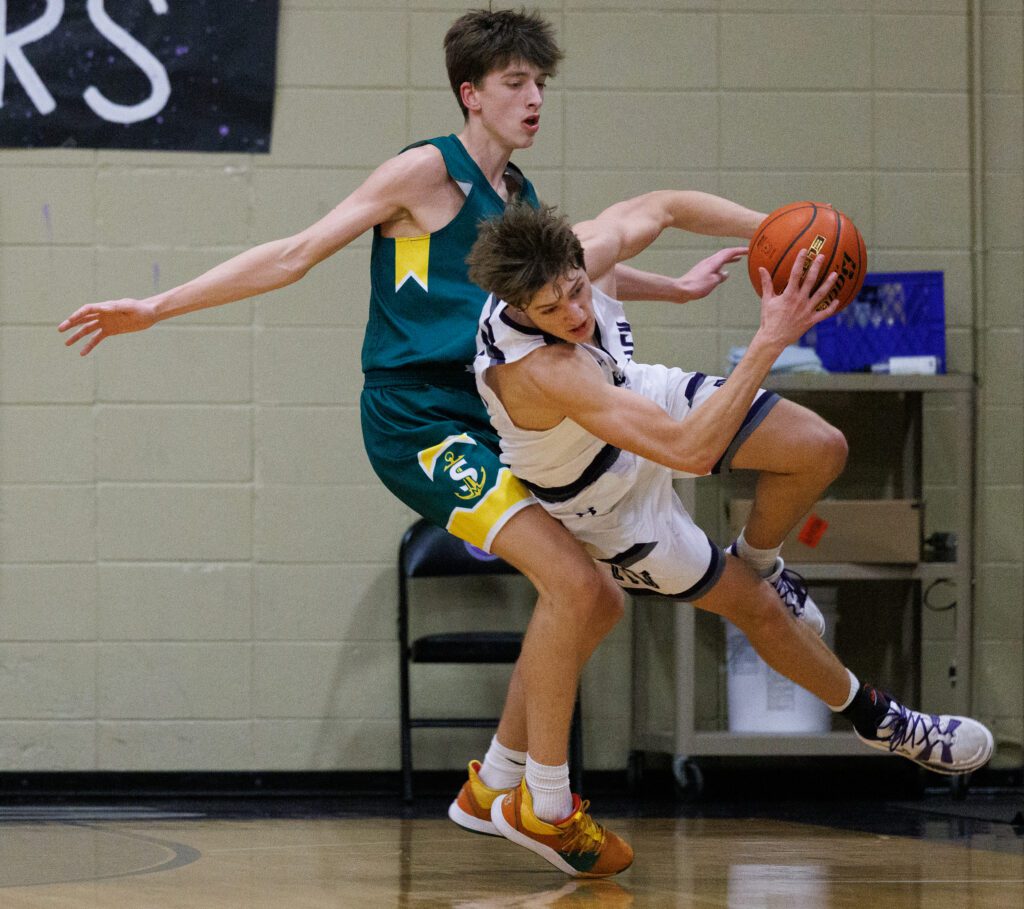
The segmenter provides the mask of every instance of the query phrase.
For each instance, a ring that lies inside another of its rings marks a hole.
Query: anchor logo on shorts
[[[466,461],[464,457],[447,451],[444,456],[444,460],[448,474],[456,482],[462,481],[460,488],[462,492],[455,492],[456,497],[465,500],[476,498],[482,494],[486,481],[486,471],[482,468],[478,471],[471,467],[465,467]]]
[[[432,482],[435,478],[435,469],[439,461],[443,462],[443,470],[458,486],[455,495],[458,499],[469,500],[479,498],[484,492],[487,480],[486,470],[482,467],[478,468],[469,466],[464,456],[448,449],[457,444],[476,445],[476,441],[466,434],[451,435],[441,443],[419,452],[418,461],[424,472]]]

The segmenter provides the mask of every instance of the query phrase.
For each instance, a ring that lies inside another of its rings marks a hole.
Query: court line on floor
[[[178,869],[193,863],[203,856],[199,850],[186,844],[136,833],[111,830],[101,825],[82,821],[64,821],[65,826],[96,830],[107,835],[154,844],[171,851],[172,855],[168,860],[151,866],[132,869],[113,873],[35,882],[24,882],[13,884],[0,884],[0,889],[14,889],[20,887],[30,887],[51,886],[63,884],[92,882],[137,876]]]

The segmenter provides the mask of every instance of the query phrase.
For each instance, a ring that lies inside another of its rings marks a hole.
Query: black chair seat
[[[421,637],[413,642],[410,649],[410,659],[417,663],[513,663],[518,659],[523,635],[518,632],[463,632],[435,634]]]

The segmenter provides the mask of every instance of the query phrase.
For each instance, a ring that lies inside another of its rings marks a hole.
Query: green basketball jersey
[[[363,372],[407,369],[463,374],[474,358],[477,322],[487,294],[469,281],[465,259],[476,239],[479,221],[502,214],[504,203],[455,134],[413,144],[408,149],[429,144],[441,151],[448,173],[466,195],[465,203],[454,219],[438,231],[417,238],[386,238],[375,226],[371,257],[371,293],[369,319],[362,350]],[[534,205],[539,203],[532,185],[511,162],[506,173],[521,184],[520,197]]]

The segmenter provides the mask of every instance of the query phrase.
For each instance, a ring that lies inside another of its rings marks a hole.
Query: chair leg
[[[570,784],[573,791],[579,794],[583,792],[583,772],[584,768],[583,749],[582,716],[582,708],[579,690],[575,702],[570,732],[569,748]]]
[[[413,802],[414,798],[412,776],[412,769],[410,735],[410,730],[407,726],[403,726],[401,747],[402,755],[402,797],[404,802],[409,803]]]
[[[400,741],[401,763],[402,795],[404,802],[410,803],[414,800],[412,776],[412,755],[409,680],[408,676],[409,670],[407,665],[403,664],[401,668],[400,717]]]

